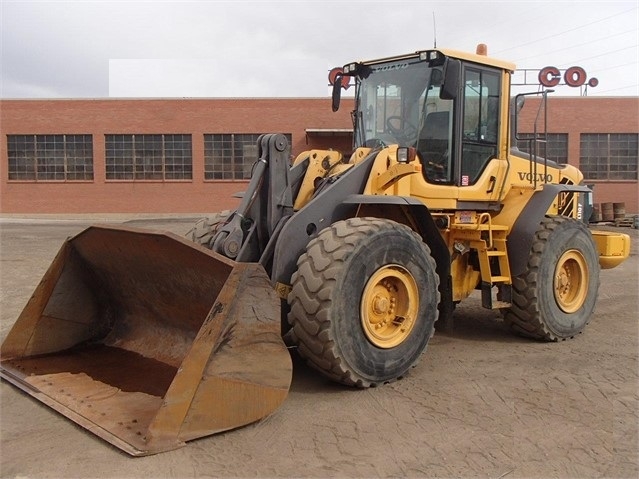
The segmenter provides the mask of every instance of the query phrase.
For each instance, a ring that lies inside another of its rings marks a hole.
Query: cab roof
[[[435,49],[419,50],[413,53],[360,62],[363,64],[370,65],[405,59],[410,59],[419,57],[423,53],[436,51],[446,56],[466,61],[498,68],[509,71],[514,72],[516,68],[515,64],[510,62],[493,58],[487,56],[450,49],[443,49],[433,48]]]

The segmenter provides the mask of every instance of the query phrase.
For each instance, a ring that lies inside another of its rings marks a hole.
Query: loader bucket
[[[280,336],[280,304],[264,269],[259,264],[237,263],[172,234],[123,228],[92,226],[65,242],[0,348],[0,375],[24,391],[131,455],[147,455],[181,447],[186,441],[252,423],[271,413],[284,401],[291,383],[292,367],[290,356]]]

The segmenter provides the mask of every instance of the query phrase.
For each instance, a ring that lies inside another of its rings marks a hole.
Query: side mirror
[[[452,100],[457,98],[461,73],[461,61],[456,59],[448,58],[444,66],[444,78],[440,93],[440,99],[447,100]]]
[[[525,94],[519,94],[510,100],[510,110],[511,108],[510,116],[511,116],[510,120],[512,125],[511,138],[511,147],[517,146],[517,140],[524,139],[521,137],[519,137],[518,126],[518,122],[519,114],[523,107],[525,103]]]
[[[343,76],[338,74],[335,78],[334,82],[332,86],[332,111],[336,113],[339,109],[341,97],[342,81]]]

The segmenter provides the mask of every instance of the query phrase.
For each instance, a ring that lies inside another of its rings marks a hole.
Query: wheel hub
[[[385,296],[376,295],[374,301],[373,307],[375,314],[380,315],[384,314],[389,310],[390,302]]]
[[[360,309],[362,326],[366,337],[375,346],[386,349],[398,346],[409,336],[415,323],[419,305],[419,291],[415,280],[410,272],[402,266],[396,265],[386,265],[379,269],[371,276],[364,289]]]
[[[555,269],[554,280],[554,287],[555,299],[561,310],[568,314],[576,312],[584,303],[587,297],[588,285],[588,277],[589,273],[585,259],[581,252],[577,250],[567,250],[560,258]]]

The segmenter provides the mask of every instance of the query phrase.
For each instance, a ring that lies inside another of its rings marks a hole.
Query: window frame
[[[538,156],[543,157],[558,164],[568,164],[569,133],[554,133],[538,134],[538,139],[545,140],[545,151],[537,152]],[[534,133],[518,133],[517,135],[520,139],[516,139],[516,145],[519,150],[527,154],[531,154],[527,147],[533,139]],[[556,151],[561,151],[562,155],[552,154]],[[560,150],[562,146],[564,150]],[[560,138],[561,142],[558,141]]]
[[[639,182],[639,133],[580,133],[580,141],[579,167],[584,175],[584,180],[606,182]],[[590,176],[594,172],[597,176]],[[625,150],[626,154],[620,154]],[[625,145],[621,145],[622,140]]]
[[[68,182],[78,183],[95,181],[93,134],[7,134],[7,182],[59,183]],[[23,147],[21,151],[16,148],[20,139]],[[20,169],[18,164],[19,160],[27,160]],[[27,149],[30,142],[32,147]]]
[[[258,159],[258,139],[264,133],[204,133],[204,182],[245,182],[250,180],[254,165]],[[254,148],[254,155],[246,155],[247,147]],[[285,133],[287,140],[292,144],[292,134]],[[240,172],[242,177],[237,177]]]
[[[113,133],[104,135],[105,154],[105,181],[110,182],[193,182],[193,142],[191,133],[158,133],[150,134]],[[170,145],[181,145],[183,148],[166,148]],[[175,153],[182,151],[182,156]],[[176,168],[181,165],[183,169]]]

